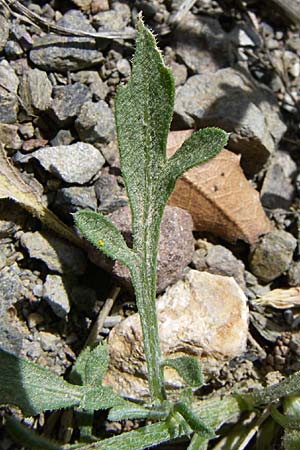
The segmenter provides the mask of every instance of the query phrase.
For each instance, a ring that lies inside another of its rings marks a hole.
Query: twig
[[[134,39],[136,35],[136,31],[132,29],[128,29],[124,31],[108,31],[90,32],[79,30],[75,30],[70,28],[66,28],[61,26],[52,24],[37,14],[31,11],[23,5],[17,0],[0,0],[0,4],[1,4],[8,10],[13,14],[13,10],[21,14],[21,19],[28,19],[31,23],[48,32],[53,32],[60,35],[67,36],[84,37],[88,37],[96,39]]]
[[[101,310],[89,334],[84,347],[88,347],[96,342],[97,338],[103,327],[104,322],[106,318],[109,314],[113,306],[115,301],[118,296],[120,291],[120,287],[113,287],[110,293],[110,294],[106,300],[104,305]]]

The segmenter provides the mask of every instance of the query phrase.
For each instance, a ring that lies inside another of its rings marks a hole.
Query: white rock
[[[204,374],[210,376],[222,366],[224,362],[233,358],[244,352],[246,348],[248,325],[248,313],[247,300],[242,290],[233,278],[220,276],[194,270],[190,270],[185,277],[167,290],[157,301],[157,306],[161,347],[164,357],[174,357],[182,355],[192,355],[197,357],[202,366]],[[123,321],[112,330],[109,339],[110,366],[105,378],[105,383],[111,385],[116,392],[134,398],[140,398],[148,396],[148,388],[146,380],[146,368],[142,342],[142,336],[139,315],[134,314]],[[165,377],[167,388],[174,389],[183,387],[183,382],[173,369],[165,368]]]
[[[44,287],[43,297],[47,302],[57,316],[61,318],[65,318],[68,313],[69,313],[70,309],[68,294],[64,285],[64,283],[61,277],[57,275],[47,275]]]

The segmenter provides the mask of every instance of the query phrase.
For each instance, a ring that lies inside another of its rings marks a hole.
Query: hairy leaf
[[[137,405],[128,402],[126,405],[126,402],[123,406],[112,408],[109,413],[108,419],[112,421],[119,421],[129,419],[153,419],[157,420],[159,419],[166,418],[170,410],[161,408],[159,409],[152,409]]]
[[[84,394],[82,400],[80,404],[80,408],[87,410],[101,410],[108,409],[114,406],[122,405],[126,401],[123,398],[113,392],[112,388],[107,386],[94,387],[94,386],[90,387],[86,386],[84,390]]]
[[[167,358],[163,360],[162,365],[167,366],[174,368],[183,379],[186,383],[192,387],[200,387],[203,383],[203,379],[201,367],[197,359],[193,357],[187,356],[181,356],[183,357],[171,358]]]
[[[133,215],[133,233],[136,237],[137,228],[145,222],[150,211],[154,212],[157,206],[153,197],[153,190],[161,176],[161,170],[166,160],[166,141],[171,120],[174,101],[174,82],[170,71],[165,67],[161,55],[156,46],[155,39],[151,32],[144,25],[139,19],[138,28],[138,35],[131,79],[125,87],[119,86],[116,102],[116,122],[119,146],[121,167]],[[152,196],[151,208],[149,210],[149,202]],[[142,242],[136,242],[138,246]]]
[[[98,213],[92,211],[85,210],[79,211],[74,214],[75,222],[76,225],[80,231],[91,243],[108,256],[114,259],[118,260],[126,265],[130,268],[134,267],[135,260],[133,252],[127,245],[120,231],[105,217]]]
[[[211,438],[215,437],[215,434],[213,429],[202,421],[201,418],[196,415],[189,406],[182,402],[178,402],[174,407],[174,410],[179,412],[192,430],[201,436],[207,438]]]
[[[8,431],[12,438],[27,448],[34,450],[62,450],[62,447],[58,444],[57,444],[42,436],[40,436],[35,432],[33,430],[29,429],[11,416],[6,416],[6,426]]]
[[[45,410],[54,410],[74,406],[79,406],[83,395],[83,391],[81,387],[69,384],[57,375],[46,369],[36,364],[11,354],[1,349],[0,350],[0,400],[2,404],[6,404],[15,405],[22,409],[25,415],[35,415]]]
[[[73,367],[69,378],[74,384],[83,385],[97,386],[101,385],[103,377],[107,370],[109,361],[107,347],[106,343],[102,343],[104,344],[99,344],[93,349],[89,347],[85,348],[80,354],[77,359]]]
[[[187,450],[205,450],[207,449],[208,441],[207,439],[202,436],[201,436],[196,433],[195,433],[192,438]]]

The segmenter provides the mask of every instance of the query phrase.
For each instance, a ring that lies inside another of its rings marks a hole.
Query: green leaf
[[[131,79],[127,85],[119,87],[116,100],[116,124],[119,144],[121,168],[133,215],[133,234],[140,230],[141,224],[145,223],[149,211],[149,202],[152,198],[151,210],[153,213],[158,206],[153,196],[153,187],[157,184],[166,161],[166,142],[172,115],[174,100],[174,81],[171,73],[164,64],[153,35],[144,25],[141,18],[138,22],[138,35]],[[139,245],[141,241],[134,243]]]
[[[300,448],[300,430],[298,429],[286,429],[284,433],[283,441],[282,441],[284,449],[287,450],[299,450]]]
[[[100,214],[92,211],[84,210],[83,211],[79,211],[74,214],[75,222],[76,225],[85,238],[91,242],[96,247],[108,256],[123,263],[131,269],[135,263],[135,256],[131,249],[127,245],[121,233],[107,218]]]
[[[82,388],[66,382],[62,378],[48,370],[36,364],[11,354],[1,349],[0,350],[0,399],[2,404],[8,404],[17,406],[22,409],[25,415],[35,415],[45,410],[53,410],[80,405],[83,394]]]
[[[115,407],[110,410],[108,417],[109,421],[119,421],[129,419],[153,419],[157,420],[162,419],[167,417],[169,413],[169,409],[161,407],[160,409],[148,408],[127,402],[123,405],[119,407]]]
[[[187,384],[192,387],[200,387],[203,383],[203,379],[201,367],[197,359],[193,357],[187,356],[181,356],[183,357],[171,358],[167,358],[162,361],[162,366],[168,366],[174,368]]]
[[[77,359],[73,367],[69,378],[74,384],[94,386],[96,387],[101,385],[103,377],[108,369],[109,359],[107,347],[106,343],[100,343],[93,349],[89,347],[85,348],[80,354]]]
[[[193,133],[183,144],[169,160],[166,168],[167,172],[167,178],[170,177],[175,180],[188,170],[196,165],[206,162],[218,154],[227,143],[229,134],[222,130],[217,128],[205,128]]]
[[[174,405],[174,411],[176,411],[180,413],[185,420],[186,422],[192,430],[201,436],[207,438],[214,438],[215,436],[214,430],[209,426],[204,423],[192,410],[192,409],[182,402],[179,402]]]
[[[115,406],[122,405],[125,401],[123,398],[113,392],[112,388],[108,386],[102,386],[97,388],[93,386],[91,387],[85,386],[84,393],[80,407],[85,410],[99,410],[108,409]]]
[[[6,426],[9,433],[14,440],[22,444],[22,448],[24,446],[33,450],[62,450],[61,446],[49,440],[42,436],[40,436],[35,432],[33,430],[29,429],[11,416],[6,416]]]
[[[195,433],[192,438],[187,450],[205,450],[207,449],[208,441],[207,439],[202,436],[201,436],[196,433]]]

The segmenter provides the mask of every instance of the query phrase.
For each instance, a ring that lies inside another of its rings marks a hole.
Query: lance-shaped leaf
[[[107,370],[109,361],[108,352],[106,343],[97,345],[93,350],[89,347],[85,348],[80,354],[77,359],[73,367],[69,378],[72,383],[80,385],[98,386],[101,384],[103,377]]]
[[[127,402],[120,406],[115,407],[110,410],[108,417],[109,420],[114,421],[119,421],[129,419],[152,419],[157,420],[162,419],[167,417],[170,411],[170,405],[167,401],[165,406],[160,404],[159,409],[153,408],[148,408],[129,402]]]
[[[174,368],[189,386],[194,387],[200,387],[203,383],[203,379],[201,367],[197,359],[193,357],[187,356],[181,356],[183,357],[171,358],[167,358],[162,361],[162,366],[168,366]]]
[[[89,240],[91,243],[108,256],[121,262],[128,266],[129,268],[133,268],[135,264],[135,256],[132,250],[127,245],[121,233],[107,218],[98,213],[92,211],[84,210],[76,212],[74,215],[76,225],[85,238]]]
[[[158,207],[152,193],[161,175],[161,170],[165,163],[166,157],[166,141],[171,120],[174,100],[174,82],[170,71],[165,67],[160,53],[156,46],[155,38],[152,34],[144,25],[140,19],[138,23],[138,35],[131,79],[125,87],[119,86],[116,102],[116,122],[120,154],[121,168],[133,214],[133,232],[135,236],[137,227],[141,227],[147,218],[149,203],[152,194],[152,205],[153,210]]]
[[[45,410],[54,410],[74,406],[79,406],[83,395],[83,387],[72,385],[63,380],[62,378],[48,370],[34,363],[18,357],[0,349],[0,398],[1,404],[8,404],[17,406],[23,411],[25,415],[35,415]]]

